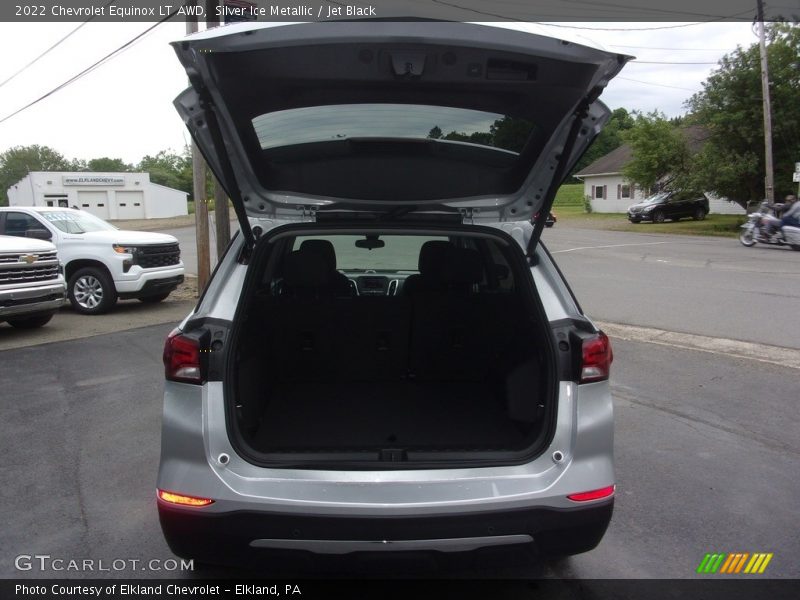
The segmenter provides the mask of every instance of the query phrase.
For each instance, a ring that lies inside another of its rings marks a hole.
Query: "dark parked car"
[[[548,214],[545,223],[545,227],[549,228],[553,226],[557,222],[557,218],[552,212],[548,212]],[[539,217],[540,213],[537,212],[534,216],[532,220],[532,224],[535,224]]]
[[[638,223],[645,220],[649,220],[655,223],[661,223],[667,220],[677,221],[686,216],[700,221],[705,218],[709,211],[708,199],[704,196],[698,197],[690,193],[678,192],[661,192],[647,198],[640,203],[630,206],[627,214],[630,221],[634,223]]]

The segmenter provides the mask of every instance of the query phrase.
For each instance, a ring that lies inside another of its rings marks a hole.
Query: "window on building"
[[[606,186],[595,186],[594,197],[597,199],[601,199],[605,198],[605,190]]]
[[[627,199],[631,198],[631,186],[627,184],[623,184],[619,186],[619,198],[623,199]]]

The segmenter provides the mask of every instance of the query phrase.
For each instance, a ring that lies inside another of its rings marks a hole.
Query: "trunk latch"
[[[400,462],[407,461],[407,454],[405,449],[381,449],[379,453],[379,460],[382,462]]]

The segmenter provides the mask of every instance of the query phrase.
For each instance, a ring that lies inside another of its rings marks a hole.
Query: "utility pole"
[[[215,215],[216,243],[217,260],[220,260],[226,249],[230,240],[230,219],[227,195],[217,179],[213,176],[215,205],[214,210]],[[207,28],[215,27],[219,25],[219,17],[217,16],[216,9],[221,0],[206,0]]]
[[[193,193],[195,208],[196,238],[198,282],[197,295],[201,294],[209,280],[210,274],[209,231],[208,214],[208,209],[205,186],[206,176],[206,165],[195,142],[193,140],[191,147],[193,175]],[[186,14],[186,33],[191,34],[198,30],[197,16]],[[190,0],[189,5],[196,5],[196,0]]]
[[[765,198],[770,204],[774,204],[774,175],[772,146],[772,125],[768,65],[764,23],[763,0],[757,0],[757,11],[761,72],[764,128],[765,156]]]

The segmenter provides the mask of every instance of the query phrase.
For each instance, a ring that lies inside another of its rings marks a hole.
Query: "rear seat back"
[[[519,315],[516,297],[513,293],[478,293],[478,284],[485,280],[485,268],[479,251],[452,246],[445,251],[440,291],[433,290],[415,294],[413,301],[413,320],[410,345],[409,368],[411,375],[421,380],[454,381],[484,381],[491,371],[499,367],[503,352],[513,336],[513,320]]]

